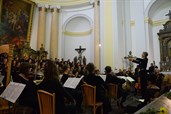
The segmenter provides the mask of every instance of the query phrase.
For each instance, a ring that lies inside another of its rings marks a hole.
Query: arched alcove
[[[86,50],[83,54],[82,56],[85,56],[87,58],[87,62],[93,62],[94,60],[94,44],[93,29],[93,25],[92,21],[88,16],[84,15],[74,15],[66,20],[63,26],[63,44],[62,53],[63,57],[65,60],[69,59],[73,60],[75,56],[78,56],[78,53],[74,50],[77,48],[79,48],[79,46],[82,46],[82,48],[86,48]]]
[[[145,17],[148,17],[152,19],[154,16],[155,18],[155,15],[162,11],[162,10],[170,8],[171,4],[171,1],[169,0],[151,0],[151,1],[147,7],[145,11]],[[164,17],[163,14],[162,17]]]
[[[156,65],[160,66],[159,65],[160,59],[160,48],[159,41],[158,37],[159,38],[157,34],[159,31],[159,30],[163,28],[163,24],[168,20],[168,17],[165,16],[169,11],[170,10],[171,2],[170,0],[151,0],[151,1],[145,11],[145,17],[148,17],[149,19],[147,24],[149,24],[146,27],[147,30],[146,31],[147,37],[149,41],[148,48],[149,46],[149,56],[151,56],[150,62],[152,62],[152,60],[155,60]]]

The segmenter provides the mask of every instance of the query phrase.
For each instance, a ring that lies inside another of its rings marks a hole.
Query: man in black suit
[[[146,69],[148,61],[148,57],[147,59],[148,53],[147,52],[143,52],[142,55],[142,57],[140,58],[132,59],[134,58],[129,58],[129,61],[131,61],[135,63],[139,64],[140,71],[139,72],[140,79],[141,89],[142,98],[146,97],[145,96],[145,94],[147,87],[147,73]]]
[[[112,74],[112,70],[110,66],[106,66],[105,69],[106,79],[105,83],[107,84],[111,83],[119,85],[118,86],[118,98],[122,97],[120,104],[121,107],[123,107],[123,104],[126,100],[126,98],[128,94],[122,87],[122,83],[123,85],[126,81],[124,79],[120,79],[113,75]]]
[[[88,71],[89,72],[87,76],[85,76],[84,81],[88,84],[94,86],[96,86],[96,101],[103,102],[103,114],[107,114],[111,111],[111,107],[107,93],[108,86],[107,88],[107,86],[103,80],[100,76],[96,76],[94,72],[95,68],[94,64],[93,63],[89,63],[87,66],[87,68],[86,68]]]

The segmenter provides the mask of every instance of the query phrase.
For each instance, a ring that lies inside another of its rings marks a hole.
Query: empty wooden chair
[[[101,102],[96,102],[96,88],[97,87],[86,84],[83,84],[82,87],[83,96],[84,108],[84,114],[86,114],[86,111],[88,107],[92,107],[93,109],[93,114],[96,114],[96,111],[98,107],[101,107],[101,114],[103,114],[103,103]]]
[[[47,92],[43,90],[39,90],[37,91],[39,106],[40,110],[40,114],[55,114],[55,93],[52,94],[52,93]]]

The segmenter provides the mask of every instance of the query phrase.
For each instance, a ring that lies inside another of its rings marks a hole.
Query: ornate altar
[[[16,47],[14,49],[14,57],[16,55],[20,57],[21,58],[25,58],[27,56],[31,56],[33,60],[34,59],[39,59],[40,60],[47,57],[47,53],[48,55],[47,51],[45,51],[43,47],[39,48],[41,49],[36,51],[34,50],[30,47],[28,42],[24,42],[24,45],[21,47],[20,48]]]
[[[160,59],[161,57],[160,63],[160,67],[162,71],[171,71],[171,11],[169,11],[169,13],[165,16],[169,16],[169,20],[163,25],[164,27],[164,29],[161,29],[158,34],[159,38],[160,46]]]

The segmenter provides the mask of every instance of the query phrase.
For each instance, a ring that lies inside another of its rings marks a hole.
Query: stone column
[[[58,36],[59,32],[58,34],[59,28],[59,9],[56,7],[55,7],[51,9],[52,15],[51,28],[51,32],[50,47],[50,58],[54,59],[57,58],[58,58]]]
[[[100,40],[100,13],[99,9],[100,11],[99,4],[100,6],[100,2],[101,1],[97,0],[94,2],[94,63],[97,68],[100,68],[100,46],[99,48]]]
[[[41,7],[39,7],[39,12],[38,27],[37,42],[37,50],[39,50],[41,46],[42,43],[44,48],[45,47],[45,43],[46,31],[46,27],[45,29],[46,25],[46,13],[47,9],[43,6]]]

